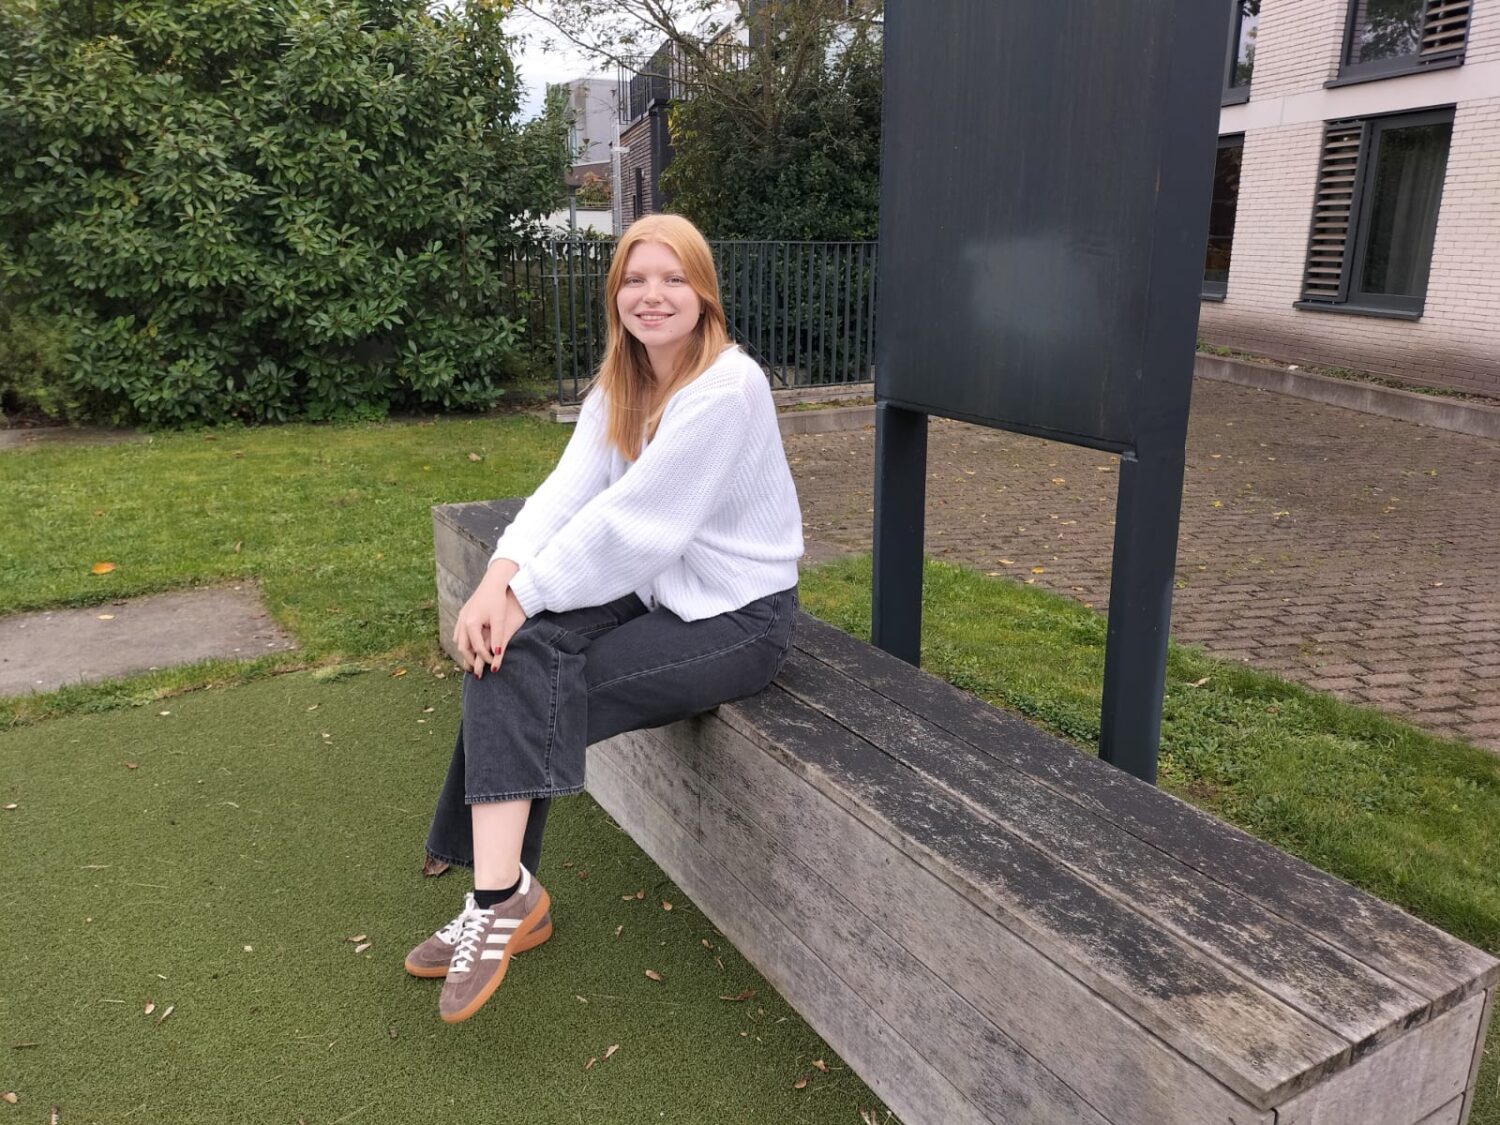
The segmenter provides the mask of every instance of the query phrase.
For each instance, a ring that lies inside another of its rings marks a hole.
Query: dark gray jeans
[[[687,623],[664,607],[649,609],[634,593],[606,605],[557,613],[543,612],[528,620],[510,641],[498,673],[464,674],[462,722],[426,842],[428,855],[454,865],[473,866],[470,804],[532,798],[521,858],[528,870],[536,871],[551,798],[578,793],[584,786],[586,746],[623,732],[663,725],[760,692],[774,679],[792,643],[798,601],[795,586],[719,616]]]

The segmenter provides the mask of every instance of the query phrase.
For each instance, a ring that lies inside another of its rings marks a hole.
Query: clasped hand
[[[460,611],[454,627],[453,640],[465,669],[481,679],[487,664],[491,671],[498,671],[506,648],[514,635],[527,620],[527,616],[509,585],[518,568],[508,560],[497,560],[488,570],[479,585]]]

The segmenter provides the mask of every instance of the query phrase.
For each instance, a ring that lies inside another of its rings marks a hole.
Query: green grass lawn
[[[707,923],[684,901],[654,915],[620,901],[633,882],[653,897],[665,878],[583,798],[560,809],[543,872],[567,907],[557,940],[530,956],[505,987],[516,1015],[452,1030],[437,1026],[429,987],[401,978],[404,945],[451,911],[458,876],[423,882],[413,874],[429,800],[451,736],[453,679],[438,679],[429,505],[524,493],[539,481],[567,436],[562,428],[517,417],[414,424],[229,430],[156,437],[148,444],[0,452],[0,612],[103,600],[201,583],[255,578],[301,651],[242,666],[214,664],[0,703],[0,794],[20,807],[0,815],[9,881],[0,892],[12,924],[0,939],[0,1024],[40,1046],[9,1052],[0,1089],[31,1088],[31,1114],[52,1089],[66,1093],[87,1120],[155,1120],[398,1121],[522,1064],[543,1068],[548,1120],[854,1120],[871,1095],[837,1068],[793,1096],[789,1085],[825,1047],[758,984],[766,1016],[709,994],[721,974],[700,953]],[[1161,781],[1165,788],[1493,952],[1500,953],[1500,760],[1192,650],[1173,650],[1165,708]],[[930,563],[926,578],[924,667],[1090,748],[1097,743],[1104,621],[1078,604],[1009,582]],[[868,633],[869,563],[855,559],[806,575],[803,601],[812,612],[860,636]],[[1492,1030],[1473,1125],[1500,1125],[1500,1031]],[[777,1030],[763,1057],[732,1051],[751,1017]],[[146,994],[181,1006],[157,1029],[139,1011]],[[380,936],[361,958],[339,939],[363,930]],[[616,1041],[621,1051],[585,1072],[582,1064]],[[108,577],[87,573],[96,560],[118,564]],[[82,968],[68,957],[86,948],[99,954]],[[749,970],[721,950],[729,976]],[[303,664],[322,672],[272,676]]]

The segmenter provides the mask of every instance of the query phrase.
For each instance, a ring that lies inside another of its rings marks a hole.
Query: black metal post
[[[1118,493],[1101,720],[1100,757],[1144,780],[1155,782],[1165,682],[1169,627],[1177,547],[1180,499],[1184,470],[1183,446],[1156,445],[1156,455],[1143,451],[1141,460],[1122,460]]]
[[[914,665],[920,665],[921,614],[927,448],[927,415],[879,402],[876,408],[876,437],[874,496],[872,610],[872,644]]]

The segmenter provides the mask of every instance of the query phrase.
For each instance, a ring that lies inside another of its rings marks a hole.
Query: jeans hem
[[[478,804],[493,803],[524,799],[536,799],[571,796],[583,791],[584,785],[569,787],[553,787],[492,794],[472,795],[464,794],[464,804],[470,806]]]
[[[474,864],[472,858],[466,859],[445,855],[426,847],[425,852],[428,858],[442,862],[452,866],[456,866],[471,870]]]

